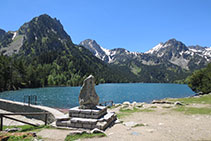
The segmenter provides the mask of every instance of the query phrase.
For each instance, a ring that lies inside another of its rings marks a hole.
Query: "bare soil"
[[[186,115],[183,113],[172,110],[174,106],[166,104],[147,104],[144,106],[148,108],[156,105],[156,108],[149,108],[155,111],[151,112],[137,112],[125,117],[120,119],[124,123],[114,125],[113,127],[105,131],[107,137],[100,138],[94,139],[86,139],[87,141],[91,140],[113,141],[141,141],[139,140],[146,141],[198,141],[207,140],[205,141],[211,140],[211,115]],[[134,127],[132,126],[139,124],[141,126]],[[211,105],[206,105],[209,106]],[[203,107],[205,106],[200,106]]]

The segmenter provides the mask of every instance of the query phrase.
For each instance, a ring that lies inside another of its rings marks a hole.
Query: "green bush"
[[[192,75],[187,78],[186,81],[188,85],[193,91],[197,92],[210,93],[211,91],[211,62],[206,68],[199,70],[195,71]]]

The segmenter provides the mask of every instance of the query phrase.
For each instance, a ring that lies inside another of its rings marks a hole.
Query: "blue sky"
[[[88,38],[96,40],[100,45],[107,49],[118,48],[125,48],[131,51],[145,52],[153,47],[160,42],[164,42],[171,38],[175,38],[180,41],[181,41],[187,45],[192,45],[211,46],[211,0],[30,0],[0,0],[0,28],[9,31],[9,30],[13,31],[17,30],[21,25],[35,17],[45,13],[60,20],[66,31],[71,37],[74,43],[78,44],[81,41]]]

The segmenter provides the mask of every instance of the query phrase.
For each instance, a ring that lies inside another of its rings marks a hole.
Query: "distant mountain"
[[[201,67],[205,67],[210,61],[211,63],[211,48],[206,47],[192,46],[188,47],[184,44],[181,42],[174,39],[171,39],[164,43],[165,44],[161,43],[159,44],[152,49],[145,53],[148,54],[153,55],[159,57],[157,58],[162,58],[165,60],[170,62],[171,63],[181,67],[182,68],[188,70],[200,69]]]
[[[1,65],[0,74],[0,80],[2,84],[0,90],[10,89],[14,87],[36,87],[56,85],[69,85],[73,86],[80,85],[86,76],[93,74],[96,78],[96,83],[115,82],[133,82],[127,73],[108,65],[96,57],[88,50],[81,46],[73,44],[73,43],[70,37],[64,30],[62,25],[60,21],[45,14],[34,18],[30,21],[22,25],[17,31],[9,32],[5,32],[4,30],[0,30],[0,53],[4,56],[0,56],[0,67]],[[5,78],[5,74],[10,75],[9,78]],[[8,74],[6,73],[11,71],[12,73]],[[7,60],[6,56],[10,56]]]
[[[199,69],[206,66],[211,60],[211,48],[206,47],[194,46],[187,47],[186,45],[181,42],[174,39],[169,40],[164,43],[160,43],[150,50],[144,53],[131,52],[127,50],[119,48],[115,49],[110,49],[112,50],[105,49],[96,43],[96,41],[88,39],[90,40],[81,41],[80,45],[82,45],[86,48],[90,50],[95,56],[109,64],[114,64],[120,66],[126,66],[129,71],[137,76],[140,81],[149,82],[172,82],[183,79],[194,70]]]

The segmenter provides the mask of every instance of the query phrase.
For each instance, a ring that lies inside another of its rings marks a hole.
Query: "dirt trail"
[[[137,112],[125,117],[120,119],[123,123],[116,124],[110,128],[105,131],[107,137],[87,139],[82,139],[85,141],[127,141],[161,141],[159,140],[166,141],[194,141],[211,140],[211,115],[187,115],[183,113],[172,110],[175,106],[171,104],[170,105],[162,104],[144,104],[141,109],[147,109],[154,110],[151,112]],[[72,131],[70,130],[48,129],[44,129],[36,134],[43,137],[43,139],[49,141],[60,141],[64,140],[67,135]],[[210,104],[194,104],[192,105],[188,105],[188,107],[210,107]],[[119,111],[120,107],[113,109],[109,109],[109,110],[117,112]],[[9,123],[12,121],[4,121],[4,123]],[[139,124],[136,128],[132,126]],[[23,116],[19,118],[24,118]]]
[[[126,141],[124,140],[131,141],[141,141],[139,140],[148,141],[186,141],[211,140],[211,115],[186,115],[182,113],[174,111],[170,108],[164,108],[160,105],[152,109],[156,111],[150,112],[138,112],[126,117],[122,119],[123,123],[114,125],[112,128],[106,130],[107,137],[102,138],[90,139],[86,139],[86,141],[96,140],[103,141]],[[136,124],[143,124],[146,126],[130,127]]]

